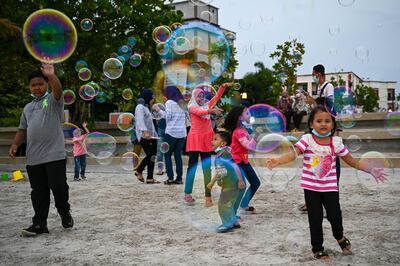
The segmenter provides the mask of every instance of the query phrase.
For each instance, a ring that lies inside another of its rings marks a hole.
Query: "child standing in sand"
[[[327,218],[331,225],[333,234],[344,254],[352,254],[352,248],[350,242],[343,234],[342,215],[339,200],[339,195],[336,171],[336,156],[341,157],[349,166],[371,174],[378,181],[384,182],[386,174],[383,171],[383,169],[373,168],[353,158],[345,146],[343,145],[342,138],[336,136],[332,137],[335,134],[336,124],[335,118],[326,110],[324,106],[318,106],[312,110],[307,124],[311,133],[303,135],[301,139],[295,145],[295,153],[284,154],[276,158],[267,159],[266,164],[269,169],[289,162],[295,159],[297,155],[304,153],[303,170],[301,180],[301,186],[304,190],[305,199],[308,210],[308,217],[311,235],[311,239],[312,251],[316,259],[329,259],[329,255],[324,251],[322,223],[323,219],[323,206],[326,210]]]
[[[239,204],[244,192],[243,188],[245,187],[240,171],[237,166],[233,162],[229,145],[231,144],[231,137],[229,133],[225,131],[220,131],[214,134],[212,143],[214,151],[217,153],[214,164],[215,164],[215,174],[210,183],[206,186],[211,190],[216,181],[221,188],[221,192],[218,204],[218,210],[222,223],[217,229],[217,232],[222,233],[228,232],[235,228],[240,228],[238,216],[236,215]]]
[[[29,178],[31,189],[31,197],[34,213],[31,226],[21,231],[21,236],[36,236],[45,233],[49,233],[47,226],[47,220],[50,203],[50,191],[52,191],[56,204],[57,210],[61,217],[61,223],[64,228],[72,228],[74,224],[70,211],[69,196],[69,187],[67,183],[66,172],[66,157],[65,146],[61,124],[63,120],[64,99],[62,87],[60,81],[55,73],[54,66],[50,64],[43,64],[40,70],[33,71],[29,76],[29,88],[33,100],[25,106],[20,119],[20,124],[17,132],[9,150],[9,154],[12,158],[15,156],[18,146],[25,141],[27,142],[26,159],[26,167]],[[49,85],[53,91],[48,93]]]
[[[255,208],[252,206],[248,206],[251,200],[260,186],[260,180],[248,160],[248,150],[255,148],[256,144],[255,140],[251,137],[243,126],[243,122],[249,123],[250,115],[246,107],[242,106],[235,106],[228,114],[222,127],[232,133],[232,142],[231,146],[233,159],[238,166],[242,174],[250,184],[250,186],[247,190],[242,199],[240,205],[242,213],[249,214],[255,213]]]
[[[78,128],[74,130],[73,135],[74,135],[72,140],[73,144],[73,150],[75,167],[74,168],[74,181],[86,180],[85,172],[86,166],[86,150],[85,146],[83,142],[87,135],[90,132],[87,127],[87,123],[85,121],[82,125],[82,126],[86,133],[82,134],[82,130]],[[81,178],[80,180],[79,175],[80,173]]]

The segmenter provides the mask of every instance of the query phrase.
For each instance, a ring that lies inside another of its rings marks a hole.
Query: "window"
[[[395,89],[388,89],[388,96],[387,100],[392,101],[396,100],[395,99]]]
[[[379,96],[379,88],[373,88],[374,91],[377,96]]]
[[[395,106],[393,102],[389,103],[388,104],[388,109],[392,110],[393,112],[395,110]]]
[[[317,95],[318,91],[317,90],[317,86],[314,84],[312,84],[312,95]]]

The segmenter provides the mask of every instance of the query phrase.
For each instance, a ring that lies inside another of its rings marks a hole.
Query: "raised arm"
[[[52,89],[52,93],[54,98],[58,101],[63,95],[63,92],[61,83],[57,76],[56,76],[54,68],[54,65],[50,64],[42,64],[41,70],[42,72],[48,79],[49,84]]]
[[[222,97],[224,93],[226,88],[233,85],[233,83],[225,83],[221,85],[220,86],[215,96],[209,101],[208,105],[211,110],[221,98]]]
[[[87,128],[87,124],[85,121],[82,125],[84,129],[86,134],[90,133],[89,129]]]
[[[9,156],[12,158],[14,158],[17,150],[20,145],[26,140],[26,130],[20,129],[19,128],[12,143],[9,150]]]

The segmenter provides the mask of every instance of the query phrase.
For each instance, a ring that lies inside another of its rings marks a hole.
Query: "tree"
[[[281,90],[273,89],[273,84],[277,82],[273,72],[270,69],[266,68],[262,62],[257,62],[253,65],[257,68],[255,73],[247,73],[240,82],[242,89],[248,93],[248,97],[253,100],[253,103],[267,103],[271,105],[275,105]]]
[[[102,118],[107,117],[110,110],[119,109],[123,111],[132,111],[135,99],[129,102],[122,101],[120,92],[125,88],[129,87],[138,95],[142,87],[151,87],[155,75],[161,67],[159,55],[155,52],[156,43],[152,40],[152,30],[159,25],[169,25],[174,22],[181,22],[182,13],[173,11],[170,5],[166,5],[163,0],[137,0],[133,1],[113,0],[93,0],[81,1],[59,0],[50,1],[42,0],[35,1],[27,0],[14,1],[10,0],[3,0],[0,16],[14,24],[21,29],[27,17],[36,10],[43,8],[52,8],[60,11],[67,15],[73,22],[78,32],[78,45],[73,55],[67,60],[56,66],[64,88],[72,89],[78,96],[78,90],[80,86],[86,83],[79,80],[74,67],[76,61],[82,59],[87,62],[92,73],[92,80],[98,83],[101,79],[103,62],[121,46],[127,43],[128,37],[133,36],[137,41],[134,50],[142,55],[142,61],[140,66],[136,68],[131,67],[127,62],[124,66],[124,73],[120,78],[112,81],[112,87],[103,90],[107,93],[114,92],[114,97],[104,104],[98,105],[91,102],[84,102],[77,97],[76,103],[68,107],[76,120],[87,120],[89,113],[83,116],[76,114],[83,110],[92,110],[91,113]],[[0,93],[4,96],[0,98],[0,125],[16,125],[23,107],[29,100],[29,93],[27,89],[27,74],[39,65],[27,52],[21,41],[3,39],[3,27],[0,33],[0,63],[2,67],[2,74],[0,78]],[[90,18],[94,23],[93,30],[86,32],[80,29],[80,21],[84,18]]]
[[[340,74],[339,76],[338,74],[338,79],[336,82],[336,78],[332,76],[330,80],[330,82],[335,88],[339,86],[337,85],[341,86],[345,85],[346,82],[345,81]]]
[[[275,75],[276,75],[282,79],[274,85],[274,89],[282,89],[281,86],[286,87],[289,93],[291,94],[295,88],[297,68],[303,64],[302,59],[305,52],[305,48],[304,44],[300,42],[296,39],[292,39],[294,40],[287,41],[282,44],[279,44],[274,52],[270,54],[270,58],[278,60],[273,66]]]
[[[363,112],[373,112],[374,110],[373,111],[374,108],[379,106],[378,101],[379,101],[379,97],[372,87],[367,86],[361,83],[356,86],[356,91],[355,91],[357,99],[357,105],[363,106]]]

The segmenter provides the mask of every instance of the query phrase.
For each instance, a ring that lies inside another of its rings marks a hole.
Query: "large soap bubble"
[[[84,141],[84,143],[86,147],[87,154],[91,157],[100,159],[104,159],[109,157],[112,156],[116,148],[116,142],[115,138],[110,135],[104,133],[98,132],[90,132],[86,137]]]
[[[165,73],[167,85],[172,85],[193,88],[202,83],[213,83],[225,71],[230,59],[231,52],[229,43],[224,34],[220,29],[208,23],[202,22],[192,22],[175,29],[172,33],[170,37],[166,40],[161,53],[162,57],[163,67]],[[190,66],[197,63],[201,68],[202,75],[190,75]]]
[[[30,15],[25,22],[23,28],[23,38],[25,46],[30,54],[36,59],[42,62],[49,63],[58,63],[64,61],[70,57],[76,48],[77,42],[77,33],[74,25],[70,19],[65,14],[53,9],[43,9],[35,12]]]

